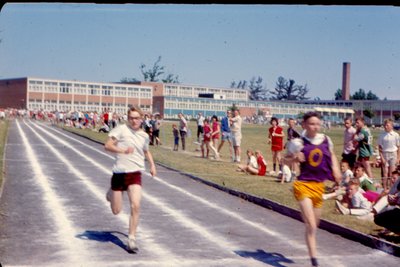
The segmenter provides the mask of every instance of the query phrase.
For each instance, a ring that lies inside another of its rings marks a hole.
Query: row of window
[[[207,88],[196,87],[180,86],[176,86],[166,85],[165,88],[165,95],[168,96],[192,97],[198,97],[199,94],[204,93],[211,93],[223,95],[228,99],[245,100],[249,99],[248,98],[248,93],[246,90],[230,89]]]
[[[100,86],[100,85],[64,83],[36,81],[37,80],[29,80],[29,91],[34,92],[61,93],[72,94],[93,95],[116,96],[140,97],[143,98],[152,98],[152,90],[151,88],[115,86],[105,85]]]

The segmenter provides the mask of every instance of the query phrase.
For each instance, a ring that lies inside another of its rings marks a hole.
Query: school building
[[[354,112],[352,108],[344,106],[340,107],[327,107],[323,105],[306,103],[298,103],[287,101],[249,101],[248,89],[222,88],[205,86],[161,83],[155,82],[141,82],[136,84],[106,83],[60,80],[25,77],[26,78],[8,79],[0,80],[0,108],[10,107],[20,109],[55,111],[95,111],[100,112],[107,110],[124,114],[130,105],[139,106],[145,113],[159,113],[164,119],[175,119],[180,112],[190,119],[196,117],[199,112],[206,116],[216,115],[220,117],[224,116],[227,110],[234,105],[239,108],[242,117],[249,117],[260,115],[267,119],[274,116],[280,119],[292,117],[296,118],[299,114],[314,110],[321,113],[325,120],[340,121],[347,116],[352,116]]]
[[[96,111],[100,113],[105,110],[114,111],[121,114],[125,113],[130,105],[134,105],[138,106],[145,112],[152,112],[153,88],[148,86],[144,86],[131,84],[109,83],[103,83],[76,81],[45,79],[29,77],[24,78],[8,79],[0,80],[0,107],[35,110],[58,111]]]
[[[371,119],[364,116],[365,119],[368,124],[378,125],[382,125],[386,118],[390,118],[394,119],[394,114],[400,114],[400,100],[305,100],[303,101],[294,101],[294,103],[301,104],[316,106],[320,106],[325,112],[326,115],[330,109],[334,109],[347,108],[351,108],[355,112],[354,116],[363,116],[363,110],[371,110],[374,115]]]

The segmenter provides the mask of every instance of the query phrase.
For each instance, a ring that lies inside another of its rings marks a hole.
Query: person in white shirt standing
[[[107,194],[107,200],[110,201],[112,213],[116,215],[122,210],[122,195],[123,191],[127,191],[130,203],[130,209],[131,211],[129,225],[128,250],[135,253],[138,249],[136,242],[135,236],[138,223],[142,191],[141,180],[141,171],[145,171],[145,156],[149,162],[150,172],[152,176],[156,176],[156,170],[152,155],[149,150],[149,136],[141,129],[143,114],[139,108],[131,107],[128,111],[128,123],[119,125],[108,134],[108,139],[105,144],[106,150],[117,154],[115,163],[112,169],[113,173],[111,180],[111,188]]]
[[[399,134],[393,130],[393,119],[384,119],[384,127],[385,131],[381,133],[378,139],[379,151],[380,156],[382,161],[383,175],[382,180],[382,184],[385,191],[386,191],[391,187],[388,183],[391,179],[388,179],[391,174],[396,168],[397,164],[399,163],[400,157],[400,141]]]

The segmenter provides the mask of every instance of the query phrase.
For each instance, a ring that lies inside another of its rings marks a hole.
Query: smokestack
[[[344,62],[343,64],[343,68],[342,87],[342,100],[349,100],[350,98],[350,62]]]

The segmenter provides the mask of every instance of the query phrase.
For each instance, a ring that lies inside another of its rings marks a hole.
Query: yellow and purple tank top
[[[300,164],[301,171],[298,177],[298,181],[311,181],[322,182],[326,180],[333,180],[332,169],[332,161],[331,154],[329,148],[329,142],[327,137],[325,136],[324,140],[321,144],[317,145],[312,144],[310,141],[303,137],[302,138],[304,145],[303,152],[305,156],[305,161]]]

